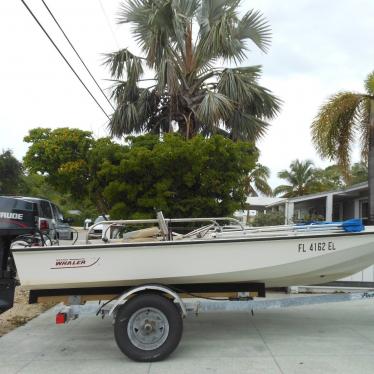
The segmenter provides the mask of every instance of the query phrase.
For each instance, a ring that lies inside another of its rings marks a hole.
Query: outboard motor
[[[36,204],[26,200],[13,197],[0,197],[0,313],[12,308],[14,299],[14,293],[17,282],[16,279],[16,271],[11,254],[10,248],[12,241],[21,235],[27,235],[34,234],[37,229],[38,212]]]

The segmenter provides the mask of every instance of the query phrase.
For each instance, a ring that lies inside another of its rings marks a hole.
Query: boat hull
[[[269,287],[280,287],[296,285],[318,284],[343,278],[359,271],[374,263],[374,232],[327,235],[291,236],[266,238],[214,239],[206,241],[139,243],[133,244],[114,244],[18,249],[12,250],[21,284],[29,290],[127,286],[149,283],[177,284],[212,283],[260,282]]]

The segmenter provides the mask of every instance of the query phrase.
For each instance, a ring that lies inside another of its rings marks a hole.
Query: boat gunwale
[[[257,237],[218,239],[214,238],[209,240],[167,241],[147,242],[127,243],[129,242],[114,243],[92,244],[61,246],[30,247],[14,248],[11,249],[12,252],[28,252],[51,251],[86,249],[113,248],[121,247],[124,249],[128,248],[145,247],[165,246],[182,245],[192,245],[220,243],[234,243],[249,242],[264,241],[285,240],[308,239],[330,237],[363,236],[361,235],[374,235],[374,231],[364,232],[351,232],[329,233],[306,235],[279,236],[265,237]]]

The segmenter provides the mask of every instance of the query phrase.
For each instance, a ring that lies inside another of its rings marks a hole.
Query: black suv
[[[51,239],[72,240],[73,238],[73,233],[70,227],[69,223],[70,221],[65,219],[57,205],[46,199],[31,197],[15,196],[17,197],[12,197],[18,199],[32,203],[36,206],[38,219],[37,225],[41,232],[47,232]],[[1,199],[0,201],[0,212],[1,210]]]

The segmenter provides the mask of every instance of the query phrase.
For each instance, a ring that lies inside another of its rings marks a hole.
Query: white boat
[[[374,227],[367,227],[359,232],[345,232],[342,224],[248,228],[239,225],[233,229],[223,229],[217,222],[226,218],[216,218],[192,220],[167,220],[161,216],[158,220],[116,221],[107,221],[107,230],[103,230],[104,240],[100,242],[71,246],[20,247],[11,249],[21,285],[31,290],[64,289],[127,286],[149,283],[172,285],[218,283],[259,282],[268,287],[278,287],[324,283],[345,277],[355,273],[374,263]],[[167,228],[172,222],[208,221],[208,225],[204,226],[185,235],[172,235]],[[160,227],[143,230],[138,230],[124,235],[123,239],[106,239],[105,234],[127,225],[146,223],[158,223]]]

